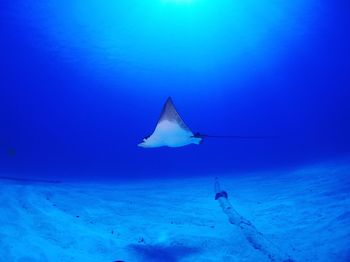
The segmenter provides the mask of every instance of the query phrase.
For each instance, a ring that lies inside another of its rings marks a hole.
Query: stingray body
[[[197,134],[195,135],[185,123],[180,116],[177,111],[170,96],[165,103],[159,119],[155,129],[153,133],[149,136],[144,138],[142,142],[138,146],[146,148],[153,148],[165,146],[170,147],[180,147],[185,146],[191,144],[200,144],[203,138],[201,135]]]

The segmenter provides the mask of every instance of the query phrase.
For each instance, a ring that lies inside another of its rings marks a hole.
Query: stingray
[[[216,135],[209,135],[198,133],[199,132],[193,133],[191,130],[181,117],[177,111],[171,97],[169,97],[166,101],[164,105],[155,129],[151,135],[144,138],[142,142],[137,145],[144,148],[169,147],[181,147],[192,144],[196,145],[201,144],[204,138],[236,138],[240,139],[251,138],[265,138],[268,136],[244,136],[236,135],[232,136]]]
[[[145,137],[141,143],[138,146],[146,148],[152,148],[165,146],[172,147],[180,147],[185,146],[191,144],[200,144],[203,138],[199,136],[196,136],[186,124],[180,116],[177,111],[171,97],[169,97],[165,103],[162,110],[161,114],[154,131],[150,136]]]

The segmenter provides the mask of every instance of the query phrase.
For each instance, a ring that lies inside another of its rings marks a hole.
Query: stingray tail
[[[276,136],[265,136],[267,135],[261,136],[256,136],[236,135],[213,135],[203,134],[196,132],[193,137],[205,139],[203,138],[220,138],[237,139],[273,139],[278,137]]]

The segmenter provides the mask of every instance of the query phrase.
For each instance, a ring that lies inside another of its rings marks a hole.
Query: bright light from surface
[[[159,0],[166,3],[170,3],[183,4],[190,4],[196,1],[197,0]]]
[[[247,0],[243,1],[235,0],[122,0],[118,1],[112,0],[97,1],[93,0],[43,0],[34,2],[29,10],[24,10],[32,22],[49,41],[48,46],[56,46],[63,56],[81,61],[81,66],[93,68],[99,71],[116,73],[140,70],[145,74],[182,73],[197,72],[204,76],[230,70],[231,74],[240,74],[251,67],[258,68],[270,62],[289,49],[288,42],[293,47],[307,26],[305,15],[309,10],[303,0],[288,1],[278,0]]]

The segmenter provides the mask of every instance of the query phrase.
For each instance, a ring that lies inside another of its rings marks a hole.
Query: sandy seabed
[[[229,199],[237,212],[250,221],[268,239],[296,261],[322,261],[326,262],[339,261],[350,261],[350,166],[336,166],[313,167],[285,172],[245,174],[225,174],[198,178],[160,179],[119,183],[114,181],[74,183],[35,183],[5,180],[0,180],[0,261],[12,262],[49,261],[131,261],[162,261],[166,262],[185,261],[248,261],[272,261],[252,246],[238,227],[231,224],[214,198],[213,184],[215,176],[219,176],[222,187],[228,192]]]

